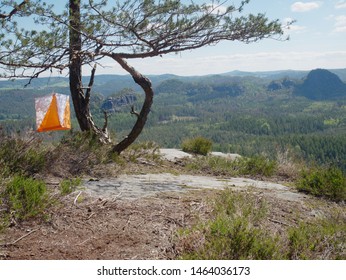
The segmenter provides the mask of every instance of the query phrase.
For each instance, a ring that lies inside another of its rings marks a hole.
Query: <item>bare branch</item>
[[[134,110],[134,104],[133,106],[132,104],[130,113],[136,115],[138,119],[140,117],[139,113]]]
[[[40,228],[35,228],[37,229],[34,229],[30,231],[24,235],[20,237],[14,241],[9,243],[1,244],[0,245],[1,246],[5,246],[14,245],[21,240],[27,237],[38,230]]]
[[[94,80],[96,69],[97,64],[95,64],[91,72],[91,74],[89,82],[85,95],[85,101],[86,101],[88,105],[90,101],[90,96],[92,87],[94,82]]]
[[[108,115],[106,111],[105,110],[103,111],[104,115],[104,124],[102,130],[104,132],[108,131],[107,130],[108,122]]]

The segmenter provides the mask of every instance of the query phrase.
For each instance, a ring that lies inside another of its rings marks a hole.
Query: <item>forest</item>
[[[326,70],[310,72],[240,73],[230,73],[197,77],[182,77],[171,75],[151,76],[155,94],[154,103],[146,126],[138,141],[153,141],[162,147],[180,147],[183,140],[198,136],[205,137],[213,141],[213,150],[240,154],[244,156],[262,155],[275,159],[283,154],[288,154],[292,158],[313,164],[326,165],[335,165],[346,172],[346,93],[343,80],[346,72],[339,69],[333,73]],[[17,133],[35,129],[34,98],[54,92],[69,94],[67,79],[52,77],[36,79],[29,86],[24,87],[26,81],[0,81],[0,125],[5,133]],[[91,107],[96,123],[103,124],[102,106],[108,100],[131,96],[132,103],[126,104],[109,113],[109,128],[114,140],[120,139],[128,133],[136,119],[130,112],[132,105],[138,111],[144,98],[129,76],[96,76]],[[65,133],[59,132],[40,135],[47,141],[55,141]],[[72,115],[72,125],[78,131],[78,125]],[[321,80],[325,86],[321,89]]]

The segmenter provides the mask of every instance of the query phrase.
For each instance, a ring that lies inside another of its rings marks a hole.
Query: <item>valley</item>
[[[153,141],[162,147],[171,148],[179,148],[184,139],[200,136],[213,140],[213,150],[240,154],[244,156],[261,155],[275,159],[281,154],[289,153],[291,157],[313,163],[325,165],[332,164],[346,170],[346,96],[345,84],[338,76],[345,78],[346,71],[341,69],[328,71],[319,69],[310,72],[288,71],[250,73],[236,72],[198,77],[182,77],[171,75],[150,76],[155,94],[154,103],[146,126],[138,141]],[[116,141],[127,135],[135,120],[135,116],[130,114],[131,106],[139,111],[143,98],[142,94],[129,76],[119,76],[105,75],[96,77],[91,100],[91,108],[96,123],[102,126],[104,119],[102,108],[110,108],[108,127]],[[33,80],[30,85],[24,88],[25,81],[14,82],[0,81],[0,124],[6,133],[31,130],[35,130],[33,98],[53,92],[68,94],[68,83],[66,78],[51,77]],[[53,140],[61,138],[61,133],[53,133],[41,137]],[[122,100],[122,105],[112,110],[112,100]],[[78,130],[78,125],[73,116],[72,126],[74,130]]]

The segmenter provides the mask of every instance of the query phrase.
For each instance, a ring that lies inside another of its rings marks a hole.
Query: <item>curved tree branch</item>
[[[123,151],[135,141],[142,131],[144,127],[147,120],[148,115],[150,112],[153,101],[154,92],[153,91],[151,81],[146,77],[140,73],[134,68],[128,64],[126,60],[119,56],[113,54],[112,58],[118,62],[122,67],[125,70],[132,76],[134,80],[143,90],[145,94],[145,99],[141,110],[139,114],[137,112],[137,120],[131,131],[127,137],[126,137],[120,142],[113,147],[112,151],[119,154]]]

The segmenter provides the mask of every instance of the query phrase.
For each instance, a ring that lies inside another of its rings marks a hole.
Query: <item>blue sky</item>
[[[169,73],[179,75],[199,75],[223,73],[235,70],[248,71],[266,71],[291,69],[296,70],[309,70],[319,68],[346,68],[346,0],[303,1],[281,0],[251,0],[245,8],[243,13],[265,13],[270,20],[278,19],[283,23],[292,20],[296,21],[285,34],[291,36],[289,41],[279,41],[272,39],[266,39],[256,43],[247,44],[236,42],[223,42],[215,46],[206,47],[196,50],[183,52],[176,55],[171,54],[161,57],[133,60],[128,62],[144,74],[160,74]],[[112,61],[104,61],[104,68],[98,67],[98,74],[126,74],[122,68]],[[47,0],[46,2],[54,3],[61,8],[67,1],[59,1]],[[205,3],[212,2],[212,0],[193,0],[198,3]],[[229,2],[239,3],[241,0],[229,0]],[[86,69],[85,74],[90,74],[90,69]],[[181,0],[186,3],[191,0]],[[109,4],[114,1],[109,0]]]
[[[336,0],[314,1],[266,0],[252,0],[246,7],[244,12],[252,13],[263,12],[271,19],[278,19],[283,23],[290,20],[297,20],[286,33],[291,40],[283,42],[270,39],[266,39],[257,43],[247,44],[235,42],[225,42],[218,45],[176,55],[170,55],[145,61],[136,61],[135,65],[142,71],[149,74],[168,73],[183,75],[197,75],[223,73],[234,70],[249,71],[264,71],[289,69],[298,70],[309,70],[317,68],[346,68],[346,0]]]

